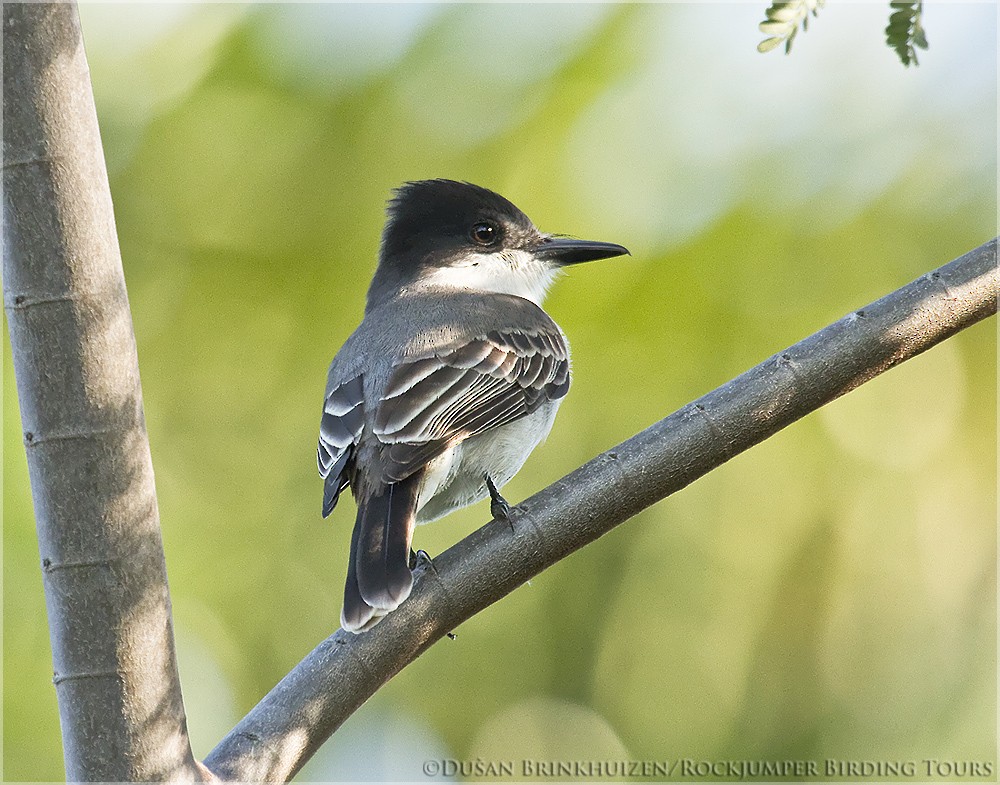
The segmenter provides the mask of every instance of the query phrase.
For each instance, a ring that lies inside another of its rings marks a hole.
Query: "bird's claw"
[[[513,510],[511,506],[500,493],[495,484],[489,475],[485,475],[485,482],[490,495],[491,503],[490,507],[493,518],[498,521],[507,523],[513,533],[514,530],[513,521]]]
[[[429,567],[436,575],[436,568],[432,559],[427,552],[422,549],[415,551],[411,548],[408,567],[409,566],[411,572]]]

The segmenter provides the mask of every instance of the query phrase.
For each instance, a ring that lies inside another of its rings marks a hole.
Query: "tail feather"
[[[357,632],[372,626],[382,616],[398,607],[409,596],[414,581],[409,566],[409,552],[417,509],[421,471],[400,482],[388,485],[379,493],[360,501],[358,515],[352,535],[351,551],[342,617],[343,627]]]
[[[384,614],[378,612],[362,598],[358,586],[356,559],[358,539],[361,528],[360,519],[352,531],[350,551],[345,587],[344,600],[341,615],[341,626],[346,630],[357,633],[367,630],[379,621]]]

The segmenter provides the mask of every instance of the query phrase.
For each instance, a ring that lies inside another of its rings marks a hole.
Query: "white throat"
[[[422,278],[421,284],[438,288],[509,294],[527,299],[540,306],[549,288],[559,274],[559,268],[539,260],[529,253],[521,250],[509,250],[496,253],[471,254],[461,265],[438,268]]]

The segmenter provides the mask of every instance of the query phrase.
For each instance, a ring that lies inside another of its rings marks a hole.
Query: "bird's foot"
[[[436,573],[436,569],[433,561],[427,552],[422,549],[415,551],[411,548],[408,565],[412,573],[418,569],[424,569],[429,568]]]
[[[513,533],[514,529],[513,522],[513,510],[511,506],[500,493],[490,476],[486,474],[485,479],[486,485],[490,495],[491,503],[491,514],[495,520],[507,523]]]

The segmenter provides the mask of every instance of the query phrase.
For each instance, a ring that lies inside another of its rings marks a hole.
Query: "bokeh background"
[[[997,7],[992,4],[929,4],[923,16],[931,48],[908,70],[883,42],[888,3],[829,4],[798,38],[791,56],[756,53],[764,1],[736,4],[586,5],[84,5],[81,9],[135,324],[174,609],[183,687],[196,754],[201,756],[312,647],[335,629],[354,507],[349,499],[324,523],[314,453],[327,363],[360,318],[388,196],[401,181],[430,177],[465,179],[496,189],[524,209],[543,230],[624,243],[633,256],[573,269],[547,303],[574,345],[574,383],[550,437],[506,491],[514,502],[813,331],[991,238],[997,227]],[[837,759],[996,762],[996,325],[992,320],[971,329],[787,429],[544,573],[434,647],[362,707],[303,772],[300,779],[420,779],[424,759]],[[43,597],[9,347],[4,340],[3,775],[7,781],[63,778]],[[416,546],[437,554],[490,517],[484,503],[417,532]]]

